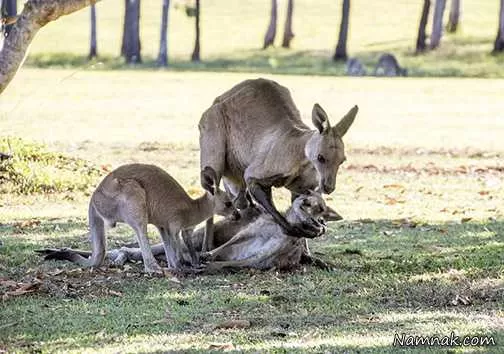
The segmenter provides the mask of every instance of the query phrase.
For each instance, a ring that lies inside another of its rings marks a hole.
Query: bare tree
[[[196,0],[196,7],[195,26],[196,24],[195,44],[191,59],[194,62],[199,62],[200,60],[200,0]]]
[[[3,92],[15,75],[22,63],[30,43],[40,29],[48,23],[57,19],[62,16],[72,13],[97,2],[99,0],[29,0],[25,2],[23,10],[17,21],[14,25],[9,35],[5,40],[4,44],[0,52],[0,94]]]
[[[449,19],[447,25],[447,31],[451,33],[455,33],[457,30],[460,18],[460,14],[461,2],[460,0],[451,0],[451,3],[449,15]]]
[[[9,22],[13,22],[16,17],[17,13],[17,1],[15,0],[3,0],[3,2],[0,0],[1,5],[2,3],[1,10],[2,18],[6,18],[6,23],[3,29],[5,37],[6,36],[7,36],[12,28],[13,24]]]
[[[290,41],[294,38],[294,34],[292,28],[292,18],[293,14],[294,0],[288,0],[287,8],[287,12],[284,31],[282,46],[282,47],[286,48],[290,48]]]
[[[125,58],[127,63],[141,63],[141,49],[139,25],[140,21],[140,0],[125,0],[125,11],[122,42],[121,51],[121,55]]]
[[[434,15],[432,27],[432,31],[430,43],[430,48],[433,49],[437,48],[439,46],[442,35],[443,25],[442,25],[444,10],[445,10],[446,0],[436,0],[435,3]]]
[[[494,44],[494,48],[493,52],[495,53],[500,52],[504,52],[504,0],[500,0],[500,5],[499,20],[498,31],[496,39]]]
[[[421,17],[419,27],[417,40],[416,45],[416,53],[424,52],[426,49],[426,25],[427,25],[430,8],[430,0],[424,0]]]
[[[158,66],[168,66],[168,43],[167,38],[168,20],[170,1],[168,0],[163,0],[162,7],[162,18],[161,23],[160,42],[159,51],[157,61]]]
[[[334,61],[345,60],[347,59],[347,41],[349,26],[350,0],[343,0],[342,7],[342,17],[340,25],[340,29],[338,41],[335,52],[333,58]]]
[[[91,24],[90,45],[90,51],[88,57],[90,59],[97,57],[97,34],[96,25],[97,27],[96,20],[96,8],[94,4],[90,6],[91,16]]]
[[[263,49],[265,49],[270,46],[273,45],[276,35],[277,19],[277,0],[272,0],[271,7],[270,16],[270,20],[264,39]]]

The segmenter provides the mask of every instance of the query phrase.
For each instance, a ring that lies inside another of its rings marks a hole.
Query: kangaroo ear
[[[356,104],[338,123],[333,129],[338,136],[343,137],[346,133],[354,121],[358,111],[358,107]]]
[[[330,127],[329,121],[328,117],[326,113],[318,103],[315,103],[313,107],[312,114],[312,121],[314,125],[318,130],[321,134],[322,134],[328,131]]]
[[[333,209],[328,206],[326,206],[326,210],[323,212],[322,217],[327,221],[338,221],[343,219],[343,217]]]
[[[215,194],[215,192],[217,177],[215,170],[208,166],[206,166],[201,172],[201,183],[202,187],[213,195]]]

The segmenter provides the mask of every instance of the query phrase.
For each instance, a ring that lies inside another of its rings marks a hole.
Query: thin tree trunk
[[[170,0],[163,0],[162,9],[162,17],[161,26],[160,41],[159,52],[158,56],[157,61],[158,66],[168,66],[168,48],[167,39],[168,19]]]
[[[270,18],[270,22],[267,29],[264,39],[263,49],[265,49],[270,46],[273,45],[276,35],[277,19],[277,0],[272,0],[271,7]]]
[[[349,26],[350,0],[343,0],[342,9],[342,17],[340,25],[340,29],[338,41],[333,59],[335,61],[346,60],[348,56],[347,55],[347,41]]]
[[[439,46],[442,35],[443,27],[443,16],[446,4],[446,0],[436,0],[435,5],[434,15],[432,29],[431,39],[430,44],[430,48],[433,49],[437,48]]]
[[[140,0],[125,0],[125,11],[122,42],[121,51],[121,55],[126,59],[126,63],[141,63],[141,48],[139,28],[140,18]]]
[[[498,31],[496,39],[494,44],[494,48],[493,52],[495,53],[500,52],[504,52],[504,0],[500,0],[500,5],[499,20]]]
[[[460,16],[460,6],[461,8],[460,0],[451,0],[451,4],[448,23],[447,24],[447,31],[451,33],[455,33],[457,30],[459,22]]]
[[[91,14],[91,24],[90,45],[90,51],[88,57],[90,59],[97,57],[97,32],[96,25],[97,27],[96,18],[96,8],[94,4],[90,6]]]
[[[417,40],[416,45],[416,53],[424,52],[426,49],[426,25],[427,25],[430,8],[430,0],[424,0],[420,22],[419,27]]]
[[[17,14],[17,1],[15,0],[2,0],[6,3],[4,4],[5,8],[5,15],[9,18],[15,18]],[[5,36],[8,36],[12,28],[13,24],[9,24],[4,27]]]
[[[288,0],[287,11],[283,38],[282,47],[286,48],[290,48],[290,41],[294,38],[294,34],[292,28],[292,20],[293,12],[294,0]]]
[[[200,0],[196,0],[196,15],[195,19],[196,29],[196,33],[195,44],[191,59],[194,62],[199,62],[200,60]]]
[[[28,0],[25,4],[22,12],[17,21],[13,26],[9,35],[5,40],[4,44],[0,52],[0,94],[3,92],[15,75],[22,63],[30,43],[40,29],[48,23],[57,19],[62,16],[72,13],[97,2],[99,0]]]

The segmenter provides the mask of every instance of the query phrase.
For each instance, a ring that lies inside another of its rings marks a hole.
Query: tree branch
[[[28,0],[25,4],[23,9],[7,38],[5,39],[3,47],[0,52],[0,94],[3,92],[15,75],[22,63],[29,46],[38,31],[49,22],[54,21],[62,16],[70,14],[90,5],[95,3],[100,0]]]

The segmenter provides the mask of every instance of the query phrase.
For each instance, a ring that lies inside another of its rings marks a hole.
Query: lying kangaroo
[[[240,210],[241,218],[226,218],[216,223],[214,230],[215,242],[219,247],[205,254],[208,259],[217,260],[207,265],[208,270],[214,271],[226,268],[241,268],[246,267],[264,269],[275,267],[281,269],[288,269],[302,263],[310,263],[324,267],[328,266],[324,262],[315,258],[308,254],[303,239],[288,236],[269,214],[263,212],[255,206]],[[321,233],[325,230],[324,216],[329,215],[335,218],[337,214],[326,206],[321,196],[317,193],[298,196],[286,213],[287,220],[295,225],[310,224]],[[139,248],[124,247],[107,252],[107,258],[115,264],[123,264],[128,261],[142,261],[142,252]],[[77,254],[81,256],[89,256],[90,253],[76,250],[64,250],[46,249],[38,252],[46,255],[46,259],[63,259],[72,260],[67,257],[68,253]],[[192,242],[197,250],[202,249],[204,236],[204,228],[199,228],[192,234]],[[157,244],[152,247],[152,253],[159,259],[165,259],[163,244]]]
[[[211,251],[201,254],[202,258],[211,262],[208,266],[211,271],[229,267],[236,268],[249,267],[263,269],[275,268],[284,269],[300,263],[301,258],[305,251],[305,243],[303,238],[289,236],[271,215],[263,213],[233,236],[230,240]],[[296,198],[291,206],[287,211],[285,216],[288,222],[292,225],[308,226],[312,229],[317,230],[319,237],[326,231],[325,221],[322,216],[327,208],[324,201],[318,192],[307,195],[302,195]]]
[[[375,68],[374,75],[377,76],[407,76],[407,69],[400,67],[398,62],[394,55],[388,53],[384,53],[386,54],[381,55],[377,64]]]
[[[215,172],[208,168],[202,172],[202,178],[213,187],[198,199],[192,199],[178,183],[167,173],[157,166],[142,164],[128,164],[118,168],[105,177],[92,195],[89,207],[89,220],[92,248],[92,254],[90,259],[83,257],[79,254],[69,252],[67,259],[84,266],[100,266],[104,259],[106,250],[105,223],[111,226],[115,226],[116,222],[124,222],[131,226],[135,231],[144,262],[145,271],[149,273],[157,273],[163,271],[154,258],[147,237],[147,224],[152,224],[157,227],[163,241],[164,250],[169,268],[178,268],[182,266],[185,242],[181,242],[179,233],[188,230],[191,234],[193,227],[217,213],[225,216],[234,211],[231,200],[226,193],[218,188],[216,182]],[[186,236],[187,245],[192,263],[196,263],[196,252]]]
[[[367,74],[366,69],[362,62],[359,59],[355,58],[351,58],[347,60],[346,65],[346,74],[349,76],[363,76]]]
[[[312,121],[317,129],[313,131],[303,123],[288,89],[272,81],[264,79],[245,80],[214,100],[213,105],[204,112],[199,124],[201,157],[200,162],[202,169],[208,166],[215,170],[217,177],[217,184],[223,176],[226,184],[236,191],[243,202],[246,191],[263,207],[288,234],[297,237],[315,237],[319,231],[306,225],[293,227],[277,210],[272,201],[271,188],[284,186],[290,190],[294,196],[316,188],[328,194],[334,191],[338,168],[345,159],[344,146],[342,139],[354,120],[358,110],[357,106],[353,107],[340,121],[336,126],[331,127],[326,113],[317,103],[313,106]],[[204,250],[212,249],[212,239],[205,241]],[[202,181],[203,188],[208,189],[207,185]]]

